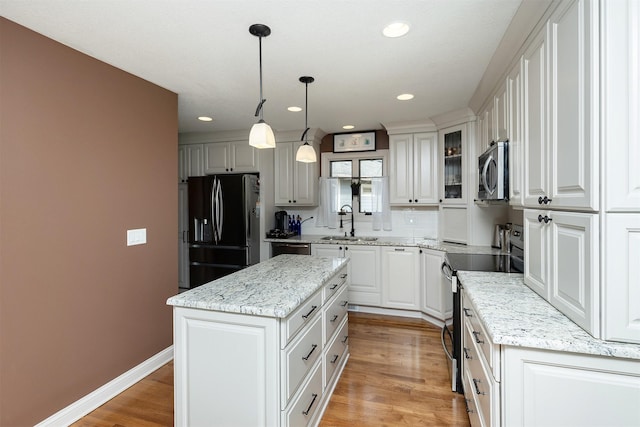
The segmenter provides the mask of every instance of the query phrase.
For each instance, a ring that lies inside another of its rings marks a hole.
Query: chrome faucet
[[[344,212],[344,208],[347,207],[349,208],[352,215],[351,216],[351,227],[350,236],[353,237],[355,236],[354,221],[354,215],[352,206],[348,204],[344,204],[340,209],[339,215],[343,216],[347,214]],[[340,222],[340,227],[342,230],[343,226],[343,221],[341,217]],[[346,237],[346,233],[345,231],[345,235]]]

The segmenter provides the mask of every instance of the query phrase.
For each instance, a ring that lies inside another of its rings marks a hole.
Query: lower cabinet
[[[382,270],[382,306],[386,308],[390,308],[412,310],[420,310],[420,270],[419,249],[416,247],[401,247],[381,246]]]
[[[444,321],[452,317],[453,307],[453,300],[451,282],[446,279],[441,272],[441,268],[445,256],[444,252],[435,250],[426,249],[422,249],[421,262],[421,311],[439,321]]]
[[[637,407],[640,400],[640,373],[637,360],[597,356],[573,353],[497,345],[491,341],[472,303],[468,300],[463,289],[462,303],[463,329],[463,387],[472,426],[558,426],[569,427],[596,426],[640,426],[640,412]]]
[[[174,307],[175,426],[231,425],[236,426],[298,426],[317,425],[328,402],[349,354],[348,343],[348,275],[346,268],[335,274],[332,279],[285,319],[186,308]]]

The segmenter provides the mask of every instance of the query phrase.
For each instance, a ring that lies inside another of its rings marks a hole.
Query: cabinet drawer
[[[348,317],[344,319],[344,320],[334,337],[332,342],[329,345],[324,357],[324,385],[325,387],[332,382],[336,370],[342,363],[347,354],[348,342]]]
[[[486,427],[483,418],[482,420],[480,414],[478,411],[475,398],[470,394],[470,391],[473,390],[473,383],[471,379],[468,374],[468,370],[463,371],[463,385],[464,389],[469,391],[465,396],[465,400],[466,408],[469,418],[471,427]]]
[[[482,323],[478,317],[475,309],[468,299],[463,298],[463,309],[465,324],[469,325],[471,335],[468,342],[472,342],[478,347],[478,353],[482,353],[485,360],[488,365],[493,378],[498,380],[500,377],[500,348],[492,343]]]
[[[332,278],[324,287],[323,304],[327,302],[335,293],[339,291],[340,287],[346,282],[347,278],[347,271],[346,266]]]
[[[317,363],[309,376],[309,380],[304,386],[301,391],[293,400],[289,408],[283,414],[283,418],[282,423],[284,427],[296,427],[309,425],[314,419],[321,404],[323,387],[322,380],[322,374],[321,363]]]
[[[281,322],[281,348],[284,349],[285,347],[291,340],[298,330],[302,329],[302,326],[310,321],[321,311],[322,301],[322,292],[318,291],[290,315]]]
[[[348,290],[347,286],[343,286],[334,300],[328,306],[324,313],[324,331],[325,329],[323,344],[325,344],[330,341],[333,334],[347,314],[349,307]]]
[[[493,377],[489,368],[480,352],[480,348],[476,345],[471,323],[465,322],[464,332],[463,351],[465,359],[464,366],[465,375],[469,377],[464,386],[465,398],[469,399],[473,398],[482,426],[498,426],[500,417],[499,400],[499,384]]]
[[[322,326],[321,317],[317,316],[306,332],[293,342],[283,351],[282,366],[282,408],[284,408],[303,380],[310,369],[321,355],[323,350],[322,343]]]

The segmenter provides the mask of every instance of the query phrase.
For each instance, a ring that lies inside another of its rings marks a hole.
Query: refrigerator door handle
[[[217,187],[218,183],[217,178],[214,177],[212,182],[211,199],[211,209],[212,229],[214,244],[218,244],[217,223],[217,212],[218,208],[217,203]]]
[[[223,226],[224,216],[224,200],[222,188],[219,180],[218,183],[218,237],[221,241],[222,237]]]

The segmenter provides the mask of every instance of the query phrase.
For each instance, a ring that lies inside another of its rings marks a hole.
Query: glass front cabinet
[[[465,124],[444,129],[439,132],[439,136],[440,142],[439,147],[443,156],[443,161],[441,171],[441,198],[440,202],[444,204],[466,204],[467,197],[466,172],[466,128]]]

